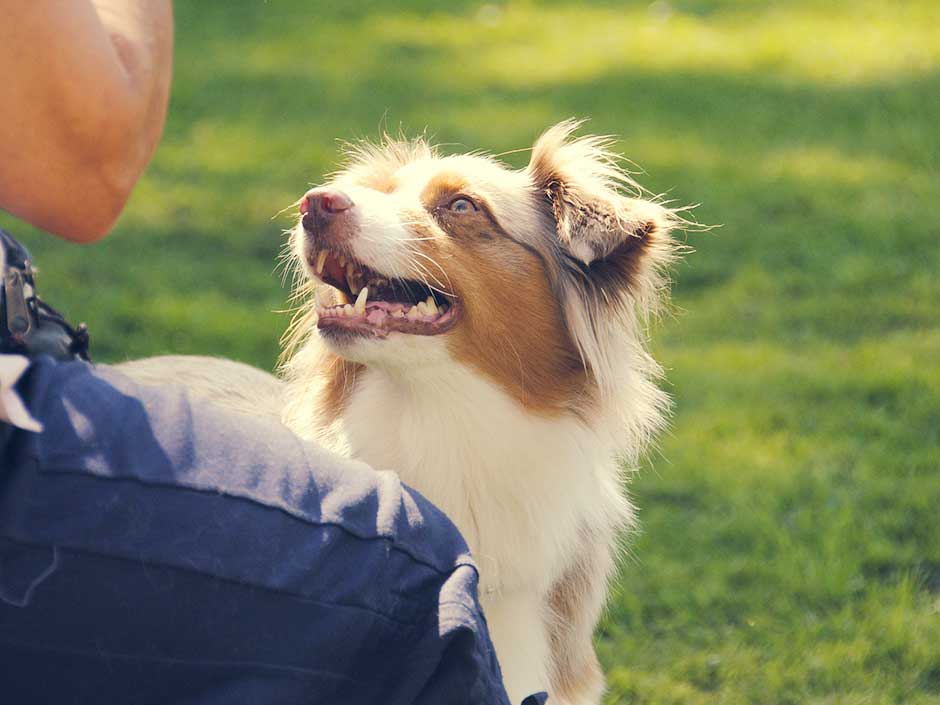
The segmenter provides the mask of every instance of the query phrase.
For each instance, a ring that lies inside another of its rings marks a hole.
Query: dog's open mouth
[[[335,289],[335,303],[327,306],[317,300],[318,328],[324,332],[338,332],[385,337],[392,331],[415,335],[437,335],[449,330],[456,321],[458,305],[455,298],[425,284],[414,280],[387,277],[353,259],[349,255],[326,249],[318,249],[308,255],[308,263],[320,280]]]

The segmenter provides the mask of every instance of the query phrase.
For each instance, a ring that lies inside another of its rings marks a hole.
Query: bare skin
[[[158,143],[165,121],[172,68],[173,33],[172,0],[0,0],[0,208],[57,236],[80,243],[94,242],[110,232]]]

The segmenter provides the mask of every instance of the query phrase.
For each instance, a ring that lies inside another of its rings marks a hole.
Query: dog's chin
[[[457,311],[439,326],[428,326],[417,332],[409,332],[360,326],[353,323],[318,322],[317,333],[322,344],[332,353],[345,360],[369,366],[404,370],[421,368],[441,362],[450,362],[446,341],[448,337],[445,333],[458,323]]]

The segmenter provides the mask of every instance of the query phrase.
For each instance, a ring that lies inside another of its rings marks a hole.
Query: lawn
[[[173,100],[165,140],[113,237],[88,249],[65,246],[0,216],[39,256],[43,294],[74,317],[89,321],[98,358],[111,361],[164,352],[220,354],[271,368],[287,318],[276,258],[291,219],[276,214],[335,166],[337,140],[378,135],[381,126],[431,134],[449,150],[481,149],[500,152],[528,146],[542,127],[569,116],[591,116],[590,131],[620,135],[618,148],[645,171],[639,180],[681,204],[698,203],[697,219],[722,227],[686,236],[693,252],[675,269],[675,314],[658,323],[653,336],[677,405],[671,431],[629,485],[642,517],[642,533],[633,539],[597,642],[610,680],[609,704],[940,704],[940,5],[936,1],[686,0],[647,2],[312,2],[308,0],[177,2],[178,46]],[[527,155],[515,152],[505,160],[522,166]]]

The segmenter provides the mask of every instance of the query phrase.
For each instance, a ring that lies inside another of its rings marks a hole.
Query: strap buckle
[[[24,344],[27,337],[33,328],[32,316],[27,300],[31,293],[32,288],[24,278],[23,273],[11,267],[7,272],[3,282],[4,288],[6,308],[6,325],[10,335],[17,344]],[[27,262],[26,272],[29,273],[30,269]]]

